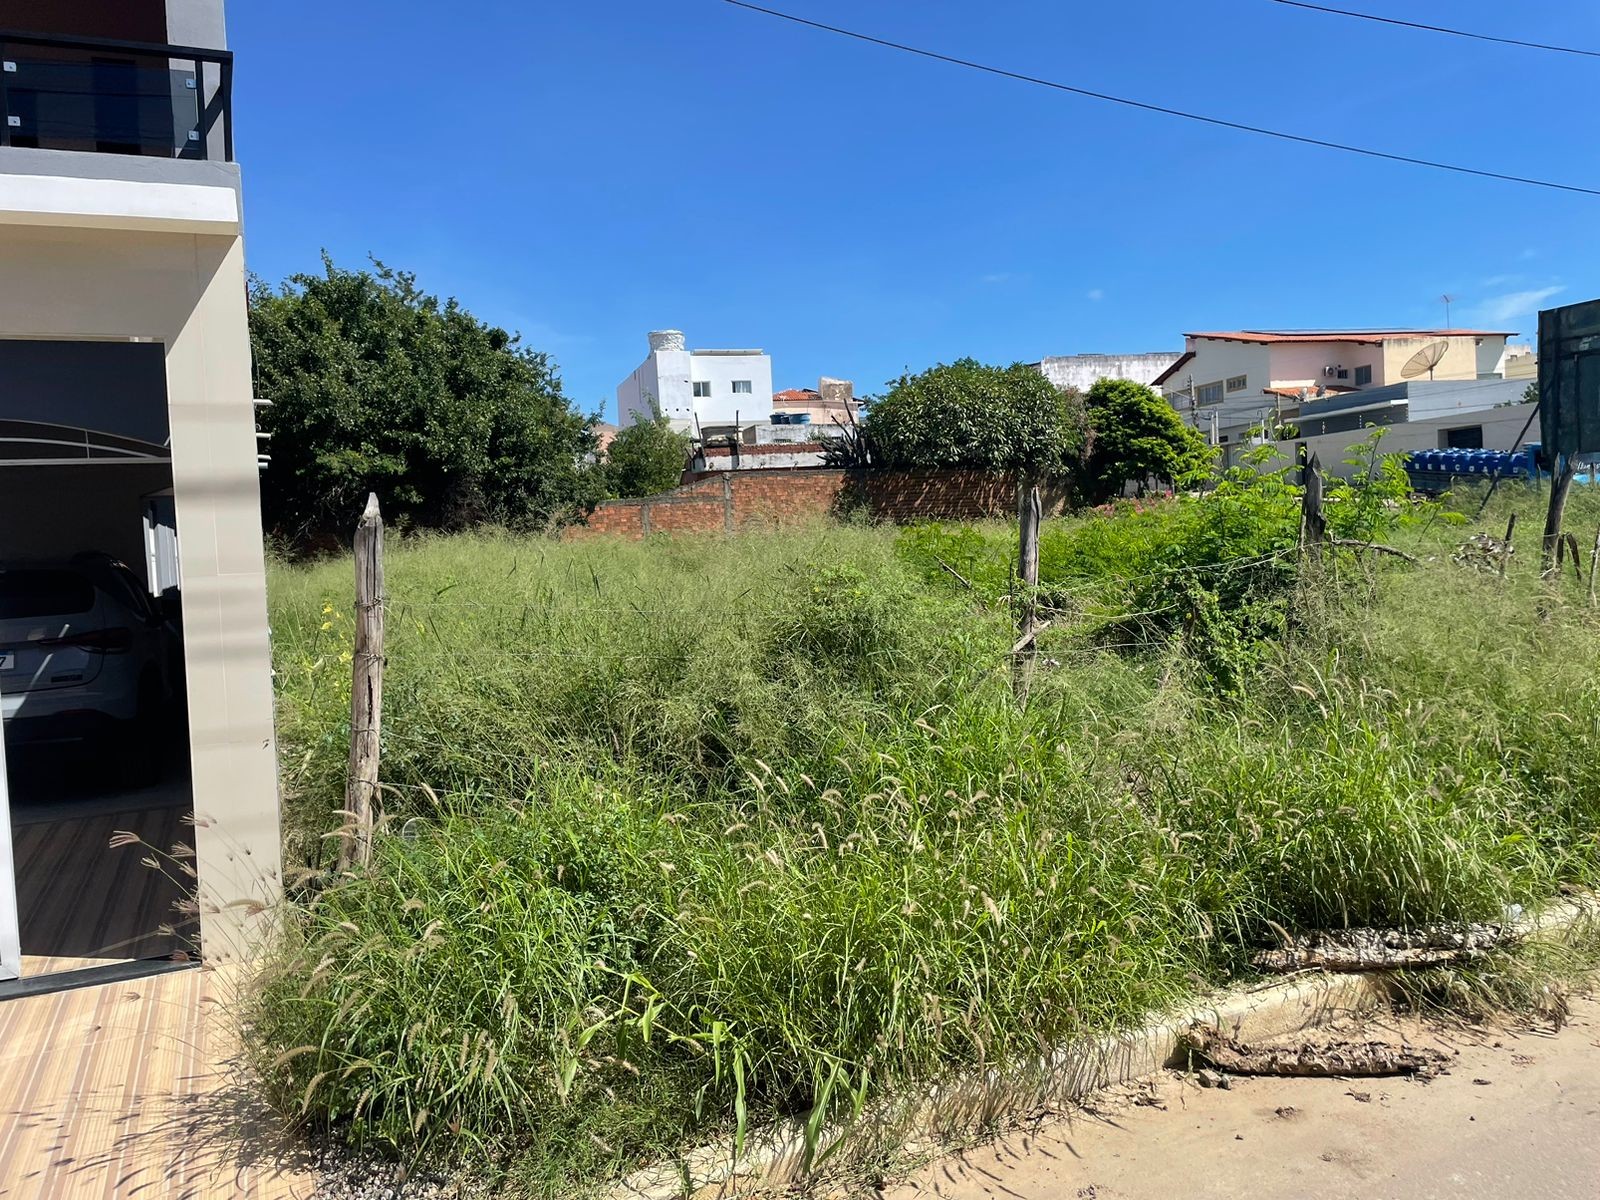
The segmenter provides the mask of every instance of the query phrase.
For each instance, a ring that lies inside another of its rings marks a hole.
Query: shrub
[[[1150,388],[1128,380],[1099,379],[1085,396],[1091,435],[1083,472],[1083,492],[1095,503],[1122,495],[1129,483],[1134,483],[1142,496],[1148,479],[1168,486],[1189,484],[1208,475],[1214,453],[1198,432],[1186,424],[1168,402]]]
[[[986,366],[970,358],[902,377],[891,384],[887,393],[869,402],[861,431],[876,466],[920,468],[965,467],[994,472],[1020,472],[1046,476],[1061,476],[1074,469],[1085,442],[1086,426],[1081,400],[1074,392],[1058,390],[1033,367],[1020,363],[1007,367]]]
[[[255,280],[250,293],[250,326],[256,395],[271,401],[258,420],[270,437],[270,464],[262,477],[263,520],[281,544],[298,549],[347,538],[369,491],[377,493],[392,526],[457,530],[484,523],[526,528],[571,519],[603,495],[602,474],[584,466],[595,445],[590,421],[571,409],[549,356],[521,346],[516,336],[476,319],[453,299],[444,302],[418,289],[414,276],[376,264],[371,272],[340,269],[324,256],[322,275],[294,275],[277,291]]]
[[[690,437],[674,430],[666,418],[658,417],[650,421],[639,421],[619,431],[606,449],[606,478],[612,495],[620,497],[640,497],[654,495],[677,487],[681,481],[690,453]]]

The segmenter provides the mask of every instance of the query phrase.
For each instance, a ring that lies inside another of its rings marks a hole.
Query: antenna
[[[1439,340],[1425,346],[1411,357],[1402,367],[1400,373],[1403,379],[1414,379],[1426,372],[1431,382],[1433,378],[1433,370],[1449,350],[1449,340]]]
[[[1451,306],[1456,298],[1448,294],[1445,294],[1439,297],[1445,308],[1446,319],[1445,326],[1447,329],[1452,328],[1451,321]]]

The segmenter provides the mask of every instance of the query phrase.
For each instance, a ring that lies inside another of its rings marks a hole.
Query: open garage
[[[15,884],[22,976],[38,975],[112,962],[194,956],[199,947],[193,899],[194,853],[182,609],[164,355],[158,343],[135,341],[0,340],[0,546],[0,695],[4,701],[5,783]]]

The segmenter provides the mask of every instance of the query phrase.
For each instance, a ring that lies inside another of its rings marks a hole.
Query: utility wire
[[[1214,126],[1350,154],[1535,187],[1600,197],[1600,189],[1555,181],[1508,174],[1388,152],[1237,122],[1078,87],[861,33],[742,0],[722,0],[726,4],[832,34],[940,62],[1109,103]]]
[[[1428,24],[1309,3],[1304,0],[1272,0],[1276,3],[1308,10],[1458,37],[1531,49],[1600,58],[1600,51],[1528,41]]]

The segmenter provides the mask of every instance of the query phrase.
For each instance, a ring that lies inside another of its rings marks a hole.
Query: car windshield
[[[72,571],[58,570],[25,569],[21,570],[0,570],[0,620],[74,614],[89,611],[95,604],[94,588],[86,578]]]

